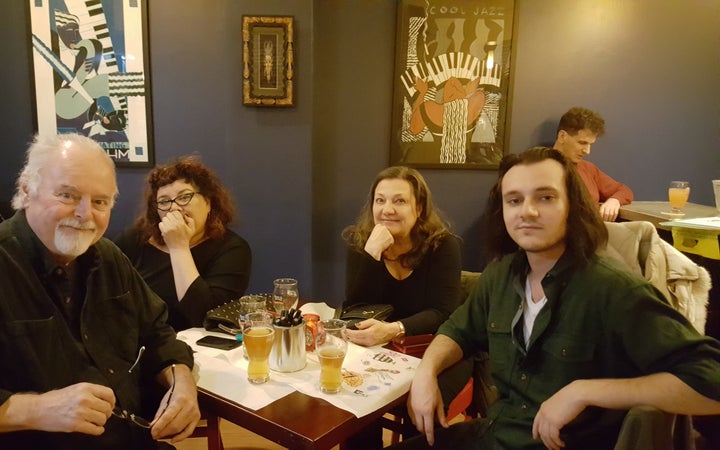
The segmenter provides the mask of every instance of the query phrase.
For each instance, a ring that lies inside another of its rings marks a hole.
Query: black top
[[[460,243],[456,237],[449,235],[442,238],[438,247],[424,256],[421,262],[405,280],[397,280],[390,274],[382,261],[377,261],[365,252],[359,253],[350,249],[347,256],[346,277],[346,298],[342,308],[358,303],[379,304],[392,304],[395,312],[386,320],[391,321],[401,320],[408,335],[435,333],[438,327],[444,322],[460,303],[461,299],[460,281],[461,267]]]
[[[114,240],[127,256],[146,282],[167,304],[169,308],[168,322],[178,331],[193,327],[201,327],[207,311],[228,301],[241,297],[247,289],[251,270],[251,250],[247,242],[240,236],[228,229],[221,240],[209,239],[191,248],[191,253],[200,275],[190,286],[181,302],[177,297],[171,264],[170,255],[145,242],[140,242],[137,230],[130,227]]]

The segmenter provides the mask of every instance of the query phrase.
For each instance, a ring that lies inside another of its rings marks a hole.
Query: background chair
[[[607,246],[602,252],[623,262],[630,271],[645,279],[661,291],[672,306],[686,317],[701,334],[705,334],[705,328],[711,281],[708,271],[694,262],[659,236],[656,229],[650,222],[640,221],[614,223],[606,222],[609,238]]]

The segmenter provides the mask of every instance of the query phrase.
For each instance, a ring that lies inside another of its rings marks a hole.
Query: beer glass
[[[242,330],[247,321],[248,323],[248,315],[252,313],[268,311],[267,310],[266,298],[262,295],[258,294],[252,294],[248,295],[245,295],[240,298],[240,313],[238,318],[238,322]]]
[[[690,192],[690,187],[688,181],[672,181],[668,190],[668,196],[670,205],[672,209],[672,214],[679,215],[683,215],[682,209],[686,204],[688,200]]]
[[[247,352],[248,358],[248,380],[254,384],[258,384],[265,383],[269,378],[269,365],[268,360],[274,339],[274,330],[272,324],[272,314],[265,312],[256,312],[249,314],[243,330],[243,342]]]
[[[322,392],[329,393],[337,393],[341,391],[342,377],[342,364],[346,354],[348,345],[345,337],[346,325],[345,321],[337,319],[331,319],[318,322],[315,351],[321,366],[320,381],[320,388]]]
[[[288,311],[298,300],[299,296],[297,280],[290,278],[280,278],[275,280],[274,279],[273,301],[276,312],[280,314],[282,310]]]

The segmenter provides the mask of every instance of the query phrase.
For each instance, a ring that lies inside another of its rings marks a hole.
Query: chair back
[[[686,317],[701,334],[705,334],[705,328],[711,281],[708,271],[694,262],[659,236],[655,227],[649,222],[641,221],[618,222],[605,222],[609,236],[607,247],[600,252],[621,261],[630,271],[651,283],[661,292],[672,306]]]
[[[464,303],[475,285],[481,276],[481,272],[475,272],[462,270],[461,273],[461,303]]]

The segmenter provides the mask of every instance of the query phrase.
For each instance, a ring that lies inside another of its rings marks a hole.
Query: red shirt
[[[616,198],[620,203],[620,205],[625,205],[631,203],[634,196],[632,190],[627,186],[615,180],[600,170],[597,166],[590,162],[583,160],[575,165],[576,169],[586,186],[592,199],[596,202],[604,203],[608,198]]]

